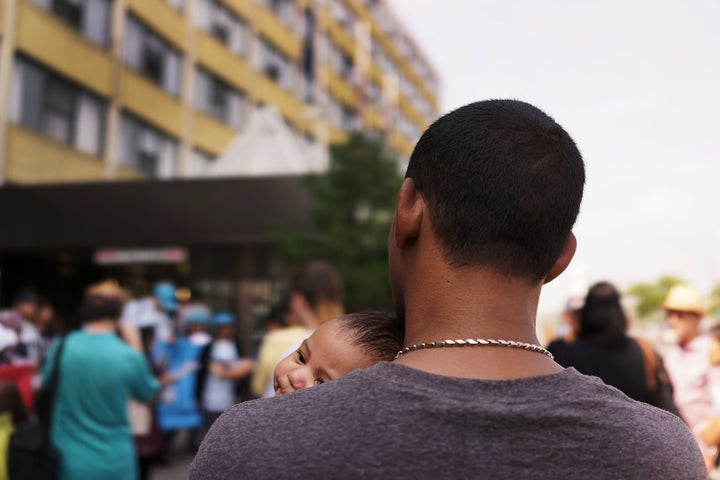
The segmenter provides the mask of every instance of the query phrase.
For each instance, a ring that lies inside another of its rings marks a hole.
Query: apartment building
[[[385,0],[0,0],[0,147],[0,184],[29,184],[139,179],[187,179],[202,174],[242,130],[258,106],[274,107],[299,142],[314,146],[343,141],[348,131],[360,129],[379,135],[402,157],[407,159],[418,136],[438,113],[438,79],[435,71],[393,15]]]
[[[343,141],[350,130],[363,130],[382,137],[401,159],[408,158],[420,133],[438,115],[438,77],[433,69],[383,0],[0,0],[0,230],[0,306],[6,305],[17,290],[31,285],[50,297],[61,313],[71,313],[88,282],[112,276],[127,285],[164,279],[201,287],[216,305],[238,311],[244,333],[278,289],[283,275],[264,232],[268,218],[297,230],[309,229],[308,202],[298,176],[282,177],[283,165],[272,153],[253,160],[253,172],[274,171],[273,178],[205,178],[220,162],[228,172],[226,151],[245,133],[256,140],[266,125],[257,125],[258,113],[270,111],[283,130],[284,152],[292,151],[291,143],[322,151],[330,143]],[[229,161],[245,162],[241,155],[232,155]],[[266,170],[258,162],[277,162]]]

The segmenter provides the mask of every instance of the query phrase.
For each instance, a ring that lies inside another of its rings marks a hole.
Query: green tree
[[[636,298],[637,302],[637,312],[640,319],[646,319],[655,312],[659,310],[670,288],[677,284],[683,283],[683,281],[673,276],[663,276],[654,283],[639,283],[631,286],[627,292],[628,295]]]
[[[287,231],[275,231],[274,244],[291,268],[297,267],[311,260],[325,260],[335,265],[342,274],[345,284],[345,304],[348,311],[376,307],[388,307],[392,305],[387,268],[387,239],[394,211],[397,193],[402,181],[397,160],[391,156],[380,141],[359,133],[352,133],[345,144],[330,146],[330,165],[327,174],[307,176],[305,183],[312,200],[311,216],[317,233],[313,235]]]
[[[709,311],[715,318],[720,318],[720,283],[717,283],[710,294]]]

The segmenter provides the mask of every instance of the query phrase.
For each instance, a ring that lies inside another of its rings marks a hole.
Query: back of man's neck
[[[448,269],[443,276],[433,271],[432,282],[418,281],[408,292],[405,315],[406,329],[405,346],[418,343],[460,339],[499,339],[538,344],[535,328],[535,320],[540,287],[529,285],[524,279],[501,277],[494,273],[474,270],[452,270]],[[395,361],[399,363],[435,374],[467,378],[494,379],[528,377],[558,372],[563,369],[548,357],[540,353],[516,348],[485,346],[466,346],[464,347],[436,348],[412,352]]]

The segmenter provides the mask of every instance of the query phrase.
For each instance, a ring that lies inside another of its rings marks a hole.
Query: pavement
[[[161,465],[152,465],[148,480],[188,480],[189,476],[189,469],[195,454],[187,452],[188,436],[189,432],[186,430],[179,432],[174,438],[167,456],[167,460]]]
[[[158,465],[153,467],[150,473],[150,480],[187,480],[189,477],[189,468],[194,456],[194,455],[187,453],[173,453],[169,456],[167,464],[162,466]]]

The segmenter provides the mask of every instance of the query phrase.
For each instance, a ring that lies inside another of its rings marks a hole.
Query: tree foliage
[[[716,318],[720,318],[720,283],[717,283],[713,289],[710,295],[709,308],[709,312]]]
[[[627,294],[633,297],[637,300],[637,310],[638,316],[642,319],[646,318],[660,309],[663,301],[672,287],[677,284],[683,283],[683,281],[673,276],[663,276],[654,283],[639,283],[630,287]]]
[[[402,178],[398,170],[398,162],[389,154],[380,141],[358,133],[352,133],[345,144],[330,146],[330,167],[326,174],[307,176],[305,183],[313,203],[311,215],[318,234],[310,235],[287,231],[275,232],[274,244],[290,267],[297,267],[311,260],[325,260],[336,266],[341,273],[345,283],[345,306],[350,311],[368,308],[389,308],[392,304],[387,269],[387,238],[393,215],[398,191]]]

